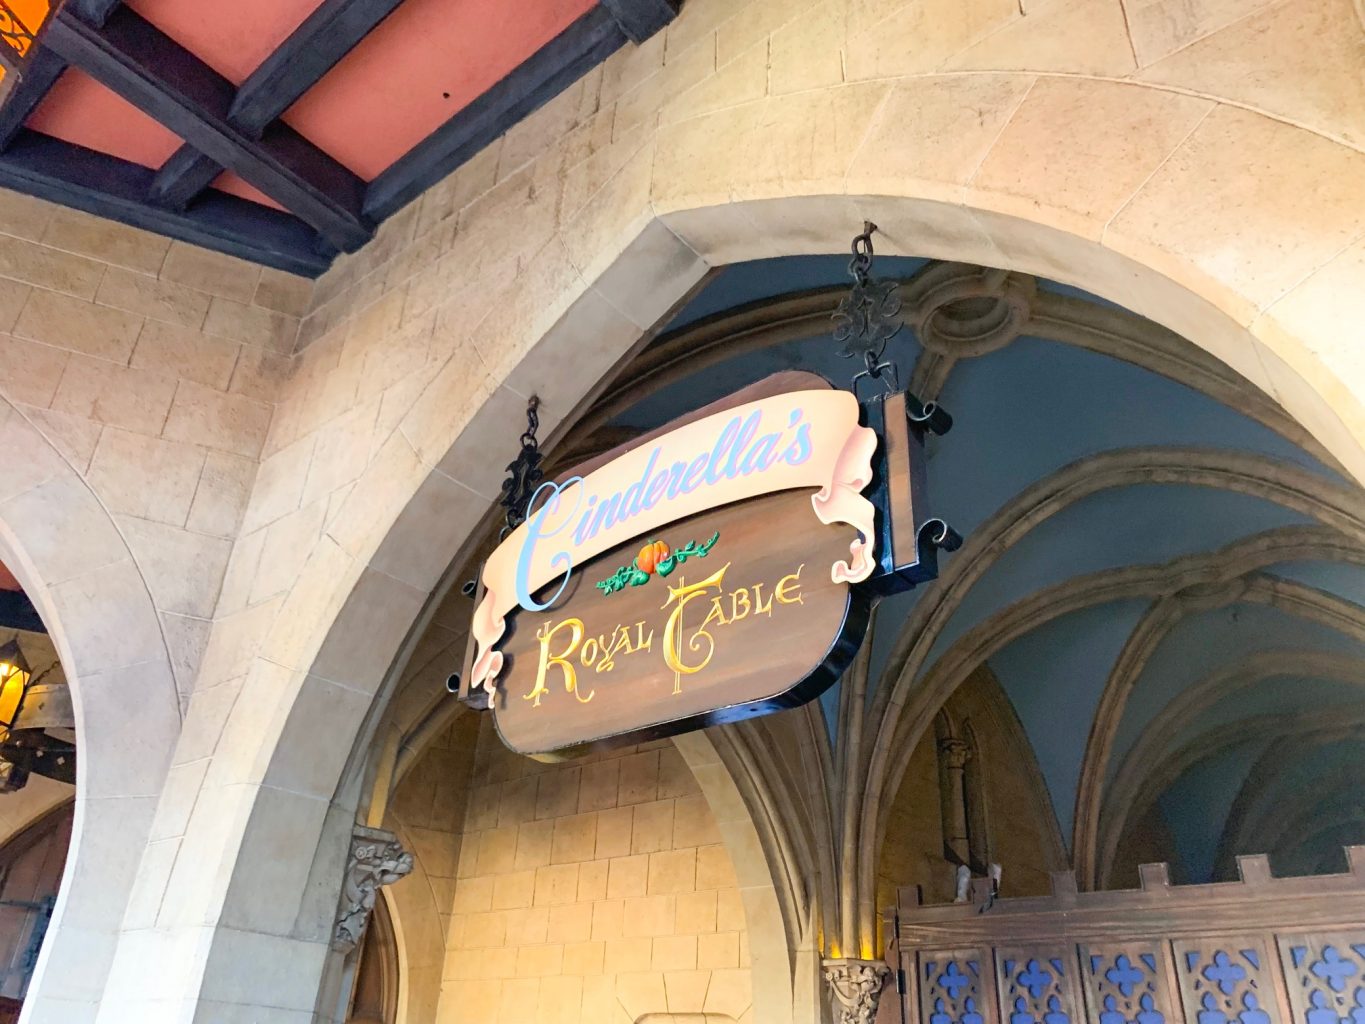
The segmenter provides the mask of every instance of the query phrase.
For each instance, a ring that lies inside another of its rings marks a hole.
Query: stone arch
[[[1296,735],[1311,738],[1356,735],[1365,723],[1365,712],[1333,709],[1307,717],[1304,721],[1291,721],[1280,715],[1264,715],[1232,722],[1215,728],[1167,754],[1155,769],[1142,779],[1131,799],[1126,802],[1126,819],[1118,828],[1119,841],[1114,848],[1123,849],[1123,837],[1131,837],[1131,828],[1142,821],[1156,799],[1172,782],[1207,758],[1244,743],[1273,742]],[[1118,865],[1109,864],[1100,879],[1102,886],[1112,885],[1118,873]],[[1125,865],[1135,871],[1137,865],[1135,861]]]
[[[1131,567],[1079,576],[1033,593],[996,613],[964,634],[933,664],[922,680],[924,694],[950,695],[973,668],[1017,638],[1051,620],[1097,604],[1137,597],[1161,598],[1194,587],[1229,593],[1239,600],[1277,605],[1297,616],[1341,629],[1357,637],[1365,637],[1365,626],[1354,606],[1345,600],[1308,587],[1262,577],[1256,570],[1281,561],[1310,560],[1323,555],[1315,530],[1292,527],[1256,534],[1211,553],[1184,556],[1163,565]],[[917,702],[919,713],[899,721],[895,742],[903,748],[917,741],[928,727],[932,710],[925,710],[928,699]],[[898,758],[888,778],[898,779],[908,755]],[[886,826],[879,817],[876,834],[880,842]]]
[[[1257,759],[1234,801],[1217,846],[1216,859],[1217,870],[1227,871],[1238,853],[1263,844],[1268,852],[1282,828],[1294,822],[1304,825],[1321,821],[1312,814],[1314,807],[1308,800],[1323,794],[1305,794],[1301,787],[1304,780],[1292,770],[1299,765],[1305,749],[1322,748],[1346,744],[1359,748],[1359,731],[1349,732],[1339,722],[1325,728],[1290,733],[1272,743]],[[1317,781],[1325,783],[1325,793],[1343,789],[1358,800],[1360,773],[1358,762],[1348,764]]]
[[[1219,589],[1169,594],[1154,602],[1133,629],[1105,683],[1086,745],[1077,795],[1073,847],[1077,876],[1093,885],[1098,863],[1096,845],[1109,761],[1128,701],[1148,662],[1174,628],[1188,616],[1239,603],[1263,603],[1281,607],[1288,612],[1321,623],[1360,640],[1365,638],[1353,605],[1299,584],[1258,575]],[[1365,565],[1365,549],[1329,541],[1320,552],[1346,564]]]
[[[940,579],[915,606],[889,656],[885,672],[894,676],[892,685],[879,688],[871,705],[870,720],[878,736],[867,757],[868,797],[862,813],[861,834],[881,838],[887,807],[918,735],[952,689],[926,685],[921,673],[936,638],[972,587],[1004,552],[1042,521],[1089,494],[1110,488],[1152,482],[1206,486],[1266,497],[1327,525],[1302,531],[1272,531],[1275,541],[1290,550],[1299,545],[1333,553],[1360,546],[1365,539],[1365,505],[1355,488],[1327,481],[1308,471],[1249,454],[1195,449],[1154,448],[1109,451],[1077,461],[1025,489],[972,534]],[[859,869],[859,927],[871,935],[877,916],[871,895],[875,886],[875,863],[865,846]],[[973,638],[986,633],[983,626],[969,631],[933,667],[941,673],[949,654],[962,655],[952,672],[938,678],[955,680],[977,663],[967,651]],[[1135,568],[1083,578],[1099,588],[1136,582],[1145,574],[1159,570]],[[1073,592],[1064,584],[1052,589],[1063,595]],[[990,620],[996,623],[1007,609]]]
[[[1156,599],[1191,587],[1214,586],[1245,587],[1238,579],[1276,562],[1303,557],[1310,559],[1321,556],[1319,531],[1292,527],[1251,536],[1211,553],[1184,556],[1163,565],[1134,566],[1077,576],[1029,595],[988,617],[958,638],[925,673],[911,703],[886,722],[890,722],[890,745],[897,753],[883,773],[872,780],[864,812],[863,828],[880,843],[884,837],[892,784],[900,779],[915,744],[930,724],[935,708],[954,691],[971,670],[1015,639],[1056,618],[1092,606],[1118,600],[1147,597]],[[866,854],[859,864],[864,880],[875,871],[875,860]],[[1331,614],[1341,616],[1345,602],[1329,597],[1325,603],[1334,605]]]
[[[1184,750],[1174,753],[1163,749],[1181,721],[1190,719],[1240,689],[1272,677],[1308,674],[1349,684],[1359,683],[1365,670],[1365,659],[1309,650],[1261,651],[1216,671],[1195,683],[1162,709],[1146,725],[1123,758],[1111,782],[1105,786],[1099,819],[1098,864],[1110,865],[1129,821],[1140,808],[1142,795],[1151,791],[1147,780],[1153,775],[1152,766],[1159,766],[1157,774],[1168,783],[1175,777],[1167,774],[1175,764],[1187,769],[1189,762]],[[1207,745],[1209,754],[1242,736],[1249,730],[1219,731],[1219,746]],[[1096,887],[1105,883],[1102,874],[1095,879]],[[1095,770],[1086,765],[1081,771]]]
[[[313,1009],[310,985],[322,970],[344,843],[361,787],[344,774],[355,749],[365,749],[374,701],[430,590],[496,492],[503,444],[529,393],[542,395],[547,429],[564,422],[621,358],[712,266],[768,256],[839,252],[864,218],[881,224],[886,251],[1015,269],[1053,277],[1124,305],[1189,338],[1274,397],[1357,478],[1365,478],[1365,391],[1348,348],[1314,304],[1363,276],[1336,240],[1285,288],[1277,274],[1227,275],[1210,245],[1257,245],[1256,264],[1291,269],[1278,246],[1280,215],[1249,202],[1236,216],[1193,224],[1159,205],[1189,177],[1214,190],[1228,176],[1233,141],[1274,135],[1279,186],[1293,190],[1303,145],[1324,152],[1323,163],[1354,166],[1360,155],[1322,137],[1254,112],[1210,102],[1188,132],[1130,140],[1164,156],[1167,173],[1135,182],[1079,212],[1048,183],[1065,170],[1076,181],[1095,179],[1085,120],[1055,115],[1053,124],[1075,124],[1074,137],[1049,140],[1045,163],[1023,190],[972,184],[977,169],[1037,79],[1033,74],[994,74],[986,97],[976,75],[921,75],[825,88],[738,105],[664,124],[637,152],[617,154],[616,169],[554,233],[540,233],[519,274],[453,317],[461,342],[422,389],[341,506],[281,604],[240,629],[252,636],[235,651],[248,665],[241,697],[226,718],[225,740],[203,783],[223,799],[219,811],[192,815],[184,849],[226,870],[153,869],[145,881],[174,907],[155,943],[183,942],[206,919],[218,925],[203,966],[190,968],[185,988],[206,1005],[233,997],[226,964],[254,953],[290,967],[289,978],[260,978],[253,998],[291,1009]],[[1075,89],[1120,91],[1135,104],[1175,94],[1150,85],[1076,80]],[[953,152],[933,154],[904,125],[956,125]],[[281,817],[293,822],[294,846],[272,865],[262,838]],[[107,1000],[109,1017],[138,1002],[132,967],[121,1004]],[[332,730],[326,749],[319,749],[319,718]],[[474,247],[488,229],[465,231]],[[281,903],[278,891],[306,894]],[[1036,103],[1062,102],[1041,92]]]
[[[148,588],[111,516],[68,461],[16,408],[0,398],[0,558],[15,574],[48,628],[72,694],[78,749],[75,817],[67,862],[48,934],[35,969],[24,1011],[26,1022],[57,1021],[87,1016],[101,997],[126,913],[134,913],[134,884],[139,857],[151,838],[154,813],[181,726],[181,710],[168,652]]]
[[[415,1022],[433,1019],[438,1005],[445,950],[444,926],[434,903],[428,896],[431,885],[421,858],[415,858],[412,871],[401,886],[387,887],[381,890],[381,898],[385,901],[393,931],[399,968],[397,978],[397,1022]],[[411,839],[401,827],[392,829],[409,852],[416,848]]]

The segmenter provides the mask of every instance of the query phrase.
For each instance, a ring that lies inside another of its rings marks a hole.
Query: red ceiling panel
[[[77,69],[71,68],[63,74],[27,122],[28,127],[71,143],[102,152],[152,168],[158,168],[181,144],[181,140],[158,122]]]
[[[597,0],[538,0],[529,3],[506,0],[408,0],[284,115],[287,122],[365,180],[373,178],[588,11]]]
[[[0,591],[20,591],[23,589],[11,572],[0,562]]]
[[[296,29],[319,4],[320,0],[138,0],[129,0],[130,7],[232,82],[239,85]]]
[[[234,173],[229,171],[224,171],[212,182],[211,187],[220,191],[245,199],[280,210],[286,210],[283,206],[263,193]]]

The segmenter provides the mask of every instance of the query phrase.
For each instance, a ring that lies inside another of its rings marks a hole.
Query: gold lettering
[[[635,646],[636,651],[644,650],[649,652],[652,648],[652,643],[654,632],[652,627],[647,638],[645,637],[643,629],[644,623],[642,619],[637,625],[637,638]]]
[[[618,626],[609,648],[606,641],[603,637],[602,648],[605,654],[597,668],[599,672],[611,671],[615,664],[615,656],[619,653],[629,654],[633,652],[630,643],[628,629],[623,626]]]
[[[724,614],[721,597],[716,597],[712,599],[712,606],[702,624],[702,629],[706,628],[714,623],[718,625],[727,625],[729,623]]]
[[[778,602],[784,604],[803,604],[803,596],[800,592],[800,576],[804,566],[804,562],[795,572],[783,577],[778,583],[775,589],[775,595]],[[788,596],[789,588],[796,590],[795,596]]]
[[[680,579],[678,587],[671,587],[664,608],[676,602],[676,606],[667,619],[663,642],[665,662],[675,673],[674,695],[681,693],[681,676],[698,673],[709,664],[715,652],[715,641],[704,626],[699,628],[688,641],[687,646],[690,651],[696,652],[702,650],[702,640],[706,645],[706,655],[699,663],[689,665],[682,660],[683,637],[682,614],[687,605],[711,589],[720,590],[729,562],[714,574],[702,581],[689,585]]]
[[[540,647],[540,655],[535,688],[523,698],[533,700],[533,707],[539,707],[543,695],[548,692],[547,677],[550,667],[558,667],[561,671],[566,691],[573,694],[577,700],[586,704],[595,694],[595,690],[583,698],[578,692],[576,670],[569,660],[582,643],[585,630],[581,619],[569,618],[553,626],[547,624],[541,627],[536,634]],[[559,654],[550,654],[550,644],[556,634],[567,627],[570,633],[568,643]]]
[[[599,651],[599,641],[593,638],[589,638],[583,643],[580,655],[580,660],[585,667],[592,667],[597,659]]]
[[[747,589],[741,588],[731,593],[731,622],[737,622],[747,618],[752,609]]]
[[[772,596],[769,597],[766,605],[764,605],[761,592],[762,590],[762,583],[755,583],[752,587],[756,614],[765,614],[771,617],[773,600]]]

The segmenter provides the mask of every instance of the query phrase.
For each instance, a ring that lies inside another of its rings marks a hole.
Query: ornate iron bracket
[[[861,379],[881,380],[884,374],[890,377],[889,391],[899,390],[897,366],[882,359],[887,344],[902,328],[902,300],[898,281],[877,281],[871,273],[874,254],[872,236],[878,228],[871,221],[865,222],[863,232],[855,236],[851,246],[852,256],[848,269],[854,281],[849,295],[841,301],[833,316],[835,324],[833,338],[844,346],[840,356],[847,358],[861,357],[865,367],[852,378],[851,386],[856,394]]]

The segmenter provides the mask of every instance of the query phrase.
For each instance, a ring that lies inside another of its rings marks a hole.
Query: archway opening
[[[928,902],[950,901],[999,864],[999,897],[1047,894],[1056,872],[1078,871],[1082,887],[1134,887],[1139,863],[1162,859],[1178,882],[1226,879],[1239,854],[1269,852],[1275,868],[1294,875],[1340,869],[1327,847],[1355,836],[1348,776],[1336,778],[1296,846],[1256,829],[1256,769],[1246,763],[1217,811],[1206,793],[1185,794],[1189,773],[1163,780],[1179,744],[1206,744],[1217,727],[1241,728],[1250,712],[1308,726],[1314,702],[1352,704],[1347,670],[1312,661],[1355,650],[1364,519],[1359,491],[1320,444],[1254,385],[1169,330],[1070,287],[1021,274],[915,259],[880,261],[879,274],[900,279],[910,322],[891,349],[913,391],[950,409],[957,425],[928,451],[934,509],[969,536],[940,582],[883,603],[860,664],[817,705],[714,733],[721,760],[757,817],[769,869],[798,877],[781,895],[780,941],[791,952],[807,941],[826,954],[860,943],[901,886],[919,886]],[[775,370],[812,367],[841,382],[852,373],[829,335],[828,315],[842,291],[843,257],[801,257],[740,263],[720,271],[560,434],[549,471],[573,465]],[[397,689],[389,720],[398,731],[398,764],[413,765],[451,719],[438,687],[462,650],[470,603],[455,587],[445,596]],[[512,882],[477,872],[479,850],[503,825],[486,791],[466,806],[462,846],[449,900],[469,914],[494,913]],[[1232,656],[1253,649],[1328,675],[1317,688],[1283,688],[1284,666],[1236,675]],[[1190,667],[1204,652],[1203,675],[1238,676],[1210,698],[1171,666]],[[1218,814],[1247,823],[1214,851],[1201,836]],[[530,772],[554,790],[542,768],[477,767],[473,777]],[[580,802],[589,778],[612,770],[592,761],[575,767]],[[848,877],[870,874],[873,884],[847,895]],[[1178,810],[1179,798],[1208,810],[1196,820]],[[460,942],[489,942],[464,920]],[[514,832],[505,833],[511,873],[517,874]],[[848,848],[847,806],[862,838]],[[497,524],[486,520],[481,550],[491,547]],[[470,578],[477,556],[448,578]],[[482,758],[502,765],[495,739]],[[647,872],[661,850],[647,850],[640,870]],[[1122,767],[1135,748],[1138,776]]]
[[[58,898],[74,824],[77,741],[71,696],[59,656],[42,620],[15,575],[0,562],[0,1020],[18,1020]]]

